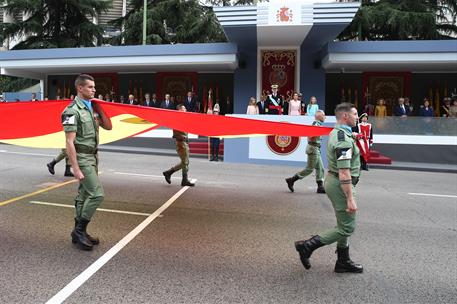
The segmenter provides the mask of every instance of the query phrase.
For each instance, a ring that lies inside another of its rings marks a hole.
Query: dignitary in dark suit
[[[128,97],[128,100],[124,102],[125,104],[134,105],[138,105],[137,99],[136,101],[134,95],[130,94]]]
[[[186,108],[187,112],[195,112],[196,100],[195,96],[192,95],[194,94],[190,91],[188,91],[184,101],[183,103]]]
[[[266,96],[264,95],[263,94],[260,98],[260,100],[257,104],[259,114],[268,114],[268,108],[267,110],[268,105],[266,100]]]
[[[148,107],[153,107],[154,105],[151,99],[151,97],[149,93],[146,93],[145,95],[145,99],[142,105]]]
[[[408,116],[409,108],[407,108],[404,104],[404,97],[403,99],[402,97],[398,99],[398,106],[397,104],[394,108],[394,114],[395,116],[406,117]]]
[[[268,95],[267,101],[268,103],[268,114],[273,115],[282,115],[283,108],[283,104],[284,102],[281,96],[279,95],[278,90],[278,85],[274,84],[272,85],[271,86],[272,90],[272,94]]]
[[[152,102],[152,106],[156,108],[160,108],[161,107],[161,103],[157,98],[156,92],[155,94],[154,92],[152,95],[152,99],[151,100]]]
[[[173,103],[170,99],[170,95],[169,94],[165,94],[165,99],[161,104],[161,108],[166,109],[173,109],[175,108]]]

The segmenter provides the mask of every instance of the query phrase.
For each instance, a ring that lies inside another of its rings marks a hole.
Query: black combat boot
[[[93,245],[87,237],[86,233],[85,231],[89,222],[88,220],[82,218],[78,218],[77,221],[75,228],[72,232],[71,234],[72,240],[72,242],[77,244],[80,248],[80,249],[89,251],[93,249]]]
[[[163,174],[167,183],[170,184],[171,184],[171,175],[175,172],[173,168],[172,168],[168,170],[163,172]]]
[[[47,167],[50,174],[54,175],[55,173],[54,166],[56,165],[56,161],[54,160],[51,161],[51,162],[47,164]]]
[[[349,253],[349,247],[344,248],[340,248],[338,246],[336,252],[338,257],[336,262],[334,271],[337,273],[347,273],[345,272],[354,273],[362,273],[363,271],[363,266],[359,264],[354,263],[350,258]]]
[[[71,167],[70,165],[66,165],[64,176],[69,177],[74,177],[73,173],[71,171]]]
[[[317,193],[321,193],[325,194],[326,192],[324,188],[323,183],[322,181],[317,181],[317,185],[318,185],[317,189]]]
[[[294,192],[294,187],[293,189],[294,184],[298,179],[299,181],[299,178],[297,174],[296,173],[293,177],[287,178],[285,179],[289,189],[292,192]]]
[[[94,245],[98,245],[100,243],[99,238],[95,237],[92,236],[87,233],[87,231],[85,231],[87,239]],[[77,218],[75,218],[75,230],[77,225],[78,222]],[[74,238],[72,238],[72,242],[75,243],[78,241]]]
[[[183,175],[181,185],[184,186],[195,186],[195,183],[193,183],[189,181],[187,173],[183,173]]]
[[[310,265],[309,259],[313,251],[325,245],[321,242],[320,237],[317,235],[307,240],[299,241],[295,242],[295,247],[296,249],[299,253],[301,261],[306,270],[311,268],[311,263]]]
[[[215,157],[212,155],[211,154],[210,161],[214,161]]]

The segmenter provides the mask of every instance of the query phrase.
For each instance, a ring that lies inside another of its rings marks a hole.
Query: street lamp
[[[142,44],[145,45],[146,45],[147,26],[147,0],[144,0],[144,4],[143,19],[143,39]]]

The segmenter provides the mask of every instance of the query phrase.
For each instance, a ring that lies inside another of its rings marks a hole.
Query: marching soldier
[[[173,137],[176,141],[176,150],[181,160],[181,162],[168,170],[163,172],[163,174],[167,183],[171,185],[171,175],[177,171],[182,170],[182,179],[181,186],[194,186],[195,184],[189,181],[188,177],[189,157],[188,137],[188,133],[177,130],[173,130]],[[180,104],[175,108],[179,111],[186,112],[186,107],[182,104]]]
[[[70,169],[71,169],[71,164],[66,152],[66,149],[61,149],[61,151],[58,156],[57,156],[49,163],[47,163],[47,167],[50,174],[54,175],[55,173],[55,165],[62,160],[65,159],[66,164],[65,169],[64,176],[68,177],[72,177],[74,176]]]
[[[309,260],[313,251],[325,245],[329,245],[335,242],[337,243],[337,260],[334,271],[338,273],[348,272],[355,273],[360,273],[364,271],[362,265],[354,263],[350,258],[349,253],[349,245],[348,240],[354,231],[356,222],[356,215],[357,207],[354,188],[358,181],[360,173],[360,153],[352,136],[351,127],[355,126],[358,117],[357,110],[353,104],[347,103],[342,103],[336,106],[335,112],[337,123],[329,136],[329,140],[327,148],[327,155],[329,171],[325,179],[325,190],[332,203],[335,213],[337,221],[337,226],[309,239],[295,242],[295,247],[299,254],[301,261],[306,270],[311,267]]]
[[[99,105],[90,101],[94,97],[95,91],[95,87],[94,78],[89,75],[83,74],[76,78],[75,85],[77,92],[77,98],[62,112],[62,124],[65,132],[66,140],[66,149],[75,177],[79,182],[78,196],[75,199],[75,227],[71,234],[72,242],[77,244],[83,250],[92,250],[94,245],[99,244],[99,239],[88,234],[86,230],[89,223],[97,208],[103,200],[104,196],[103,189],[98,177],[98,159],[97,155],[99,127],[100,126],[107,130],[112,130],[111,122]]]
[[[278,85],[276,84],[272,84],[274,85],[271,85],[272,90],[272,94],[268,95],[267,103],[268,105],[268,114],[273,115],[282,115],[283,108],[283,104],[284,102],[278,92]]]
[[[285,179],[289,189],[292,192],[294,192],[294,184],[297,180],[302,179],[310,174],[315,170],[316,172],[317,193],[326,193],[323,185],[324,175],[324,169],[320,150],[321,144],[321,139],[320,135],[315,137],[308,137],[308,144],[306,150],[307,158],[307,167],[303,170],[297,173],[293,176]],[[314,126],[320,126],[325,120],[325,114],[323,110],[318,110],[315,114],[315,121],[311,124]]]

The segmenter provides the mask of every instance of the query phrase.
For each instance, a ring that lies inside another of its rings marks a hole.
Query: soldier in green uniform
[[[65,132],[66,140],[66,149],[75,177],[79,182],[78,196],[75,199],[75,227],[71,234],[72,242],[77,244],[82,250],[92,250],[94,245],[99,244],[99,239],[88,234],[86,230],[89,223],[97,208],[103,200],[104,196],[103,189],[98,177],[98,158],[97,153],[98,144],[99,126],[111,131],[112,127],[110,120],[99,105],[90,101],[94,97],[95,91],[95,86],[94,79],[91,75],[82,74],[77,77],[75,81],[75,85],[77,92],[77,98],[62,112],[62,124]]]
[[[168,170],[163,172],[165,179],[168,184],[171,184],[171,175],[177,171],[182,170],[182,177],[181,186],[193,186],[196,184],[191,182],[188,178],[189,156],[188,133],[181,131],[177,130],[173,130],[173,138],[175,138],[176,144],[176,150],[181,160],[181,162]],[[186,107],[182,104],[180,104],[175,108],[179,111],[186,112]]]
[[[326,231],[309,239],[295,242],[295,247],[299,254],[301,262],[307,270],[311,267],[309,259],[313,251],[322,246],[337,242],[337,260],[334,271],[338,273],[346,272],[357,273],[363,272],[363,267],[355,263],[350,259],[348,239],[354,231],[356,224],[356,215],[357,207],[354,188],[358,181],[360,173],[360,152],[352,136],[351,127],[355,126],[358,119],[357,110],[353,104],[347,103],[343,103],[336,106],[335,112],[337,123],[329,136],[329,140],[327,148],[327,155],[329,171],[325,179],[324,185],[327,195],[331,201],[335,212],[337,223],[336,227]]]
[[[321,139],[320,135],[315,137],[308,137],[308,144],[306,149],[306,153],[308,157],[307,162],[307,167],[303,170],[297,173],[293,176],[285,179],[289,189],[292,192],[294,192],[294,184],[297,180],[302,179],[310,174],[315,170],[316,172],[317,193],[326,193],[323,185],[324,175],[324,169],[320,150],[321,144]],[[315,115],[315,121],[311,124],[314,126],[320,126],[325,120],[325,114],[323,110],[318,110]]]
[[[62,160],[65,159],[66,164],[64,176],[71,177],[73,177],[74,176],[70,169],[71,167],[70,161],[67,155],[66,150],[67,149],[61,149],[61,152],[49,163],[47,163],[47,167],[50,174],[54,175],[55,173],[55,165]]]

